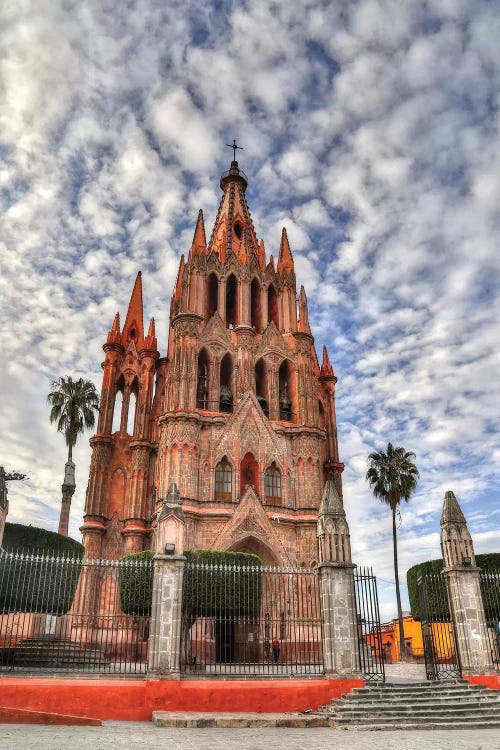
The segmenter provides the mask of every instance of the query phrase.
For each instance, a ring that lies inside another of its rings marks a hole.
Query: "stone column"
[[[492,659],[482,598],[480,589],[479,576],[480,568],[476,566],[473,544],[463,513],[453,492],[447,491],[445,497],[441,522],[441,543],[448,596],[460,666],[463,675],[483,675],[496,673]]]
[[[76,488],[75,481],[75,465],[73,461],[68,461],[65,465],[65,472],[64,481],[61,488],[62,490],[62,500],[60,518],[59,522],[58,533],[67,537],[69,528],[69,517],[72,498]]]
[[[353,572],[356,566],[351,563],[342,563],[324,562],[319,564],[321,613],[322,621],[322,639],[325,674],[328,679],[360,678],[357,624]]]
[[[181,555],[174,555],[156,554],[153,560],[153,592],[151,626],[149,645],[149,675],[168,679],[180,679],[181,617],[182,588],[185,557]]]

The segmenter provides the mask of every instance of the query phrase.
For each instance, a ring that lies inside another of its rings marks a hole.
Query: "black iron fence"
[[[370,681],[385,681],[383,640],[382,636],[376,579],[371,569],[360,566],[354,573],[354,585],[358,623],[358,646],[361,671],[364,678]]]
[[[144,673],[147,669],[148,646],[152,592],[151,561],[137,560],[83,560],[77,557],[2,551],[0,555],[0,670],[77,672],[86,671],[121,673]]]
[[[230,565],[189,561],[185,564],[183,583],[183,606],[181,648],[181,672],[192,674],[235,675],[279,675],[298,676],[323,673],[319,584],[317,569]]]
[[[493,663],[500,670],[500,570],[485,571],[481,570],[479,576],[480,586],[488,631],[488,635],[491,655]]]
[[[419,577],[418,582],[418,596],[427,679],[432,680],[460,677],[461,673],[454,628],[450,612],[446,582],[442,573],[438,572]]]

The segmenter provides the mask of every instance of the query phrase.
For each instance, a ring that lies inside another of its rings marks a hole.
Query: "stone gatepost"
[[[153,591],[148,673],[152,676],[170,679],[180,679],[181,615],[183,577],[185,558],[183,554],[183,547],[185,520],[180,500],[180,493],[175,483],[171,483],[159,514],[155,537],[156,554],[153,560]]]
[[[445,497],[441,521],[441,543],[450,610],[454,628],[459,661],[463,675],[482,675],[496,673],[492,659],[482,598],[480,589],[479,576],[480,568],[476,566],[473,544],[464,516],[453,492],[447,491]]]
[[[354,570],[356,566],[351,561],[349,532],[342,501],[332,477],[326,482],[318,518],[318,529],[319,567],[323,654],[325,673],[328,678],[335,679],[355,678],[360,676],[357,620],[354,587]]]

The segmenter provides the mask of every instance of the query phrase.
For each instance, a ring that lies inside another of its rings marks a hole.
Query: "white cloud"
[[[326,341],[339,380],[337,391],[341,459],[345,461],[345,498],[356,561],[371,564],[386,581],[393,578],[390,515],[370,494],[364,479],[366,454],[392,440],[416,451],[421,477],[418,493],[402,511],[400,535],[401,571],[423,557],[439,556],[439,516],[444,490],[454,489],[468,512],[484,511],[476,530],[477,551],[497,550],[499,465],[500,447],[496,416],[500,412],[498,335],[499,297],[500,48],[498,15],[490,2],[359,0],[348,4],[308,2],[268,5],[252,0],[243,6],[185,3],[176,7],[140,1],[133,7],[93,2],[77,5],[26,1],[0,7],[1,74],[6,94],[0,103],[0,311],[2,330],[0,463],[29,472],[31,482],[11,487],[11,520],[30,520],[56,529],[65,445],[49,424],[45,397],[51,378],[77,372],[100,383],[101,346],[117,309],[124,315],[135,275],[142,267],[146,317],[155,315],[160,346],[165,354],[169,299],[181,252],[188,251],[198,208],[203,207],[208,234],[218,205],[218,175],[227,168],[234,136],[245,148],[237,157],[251,179],[247,193],[257,232],[276,259],[282,226],[286,226],[295,258],[298,284],[305,284],[317,347]],[[75,536],[82,517],[89,451],[85,437],[77,445],[77,486],[71,521]]]

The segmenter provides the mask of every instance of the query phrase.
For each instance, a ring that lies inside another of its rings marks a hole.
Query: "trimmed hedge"
[[[411,613],[415,620],[421,620],[418,601],[418,577],[430,574],[435,574],[439,576],[443,569],[443,561],[441,557],[440,559],[431,560],[412,566],[407,572],[407,582]],[[445,620],[449,620],[450,615],[447,606],[438,605],[438,602],[447,602],[446,591],[446,584],[443,576],[442,581],[430,597],[431,612],[436,619]],[[476,554],[476,564],[484,571],[491,571],[500,570],[500,553]],[[487,592],[483,591],[483,600],[488,601],[488,597]],[[485,612],[488,620],[490,612]],[[482,584],[482,591],[484,588],[484,584]]]
[[[152,560],[155,554],[152,550],[130,554],[120,559],[118,569],[120,601],[120,607],[125,614],[144,616],[150,616],[151,612],[153,585],[153,571]],[[134,561],[141,562],[141,561],[150,562],[150,566],[127,566],[128,562],[133,563]]]
[[[256,615],[260,609],[262,583],[260,570],[239,571],[238,577],[230,578],[215,570],[207,570],[205,581],[198,570],[196,575],[188,564],[184,570],[182,613],[188,620],[201,616],[217,616]],[[137,567],[124,565],[119,567],[120,601],[122,612],[134,615],[150,615],[151,611],[153,579],[153,568]],[[183,553],[188,562],[196,562],[214,565],[236,565],[244,567],[261,568],[262,562],[255,554],[207,550],[187,550]],[[150,550],[125,556],[121,561],[152,560],[156,552]]]
[[[6,523],[5,526],[3,542],[3,548],[10,551],[40,552],[69,553],[83,557],[84,546],[72,538],[63,536],[57,533],[29,525],[10,523]]]

